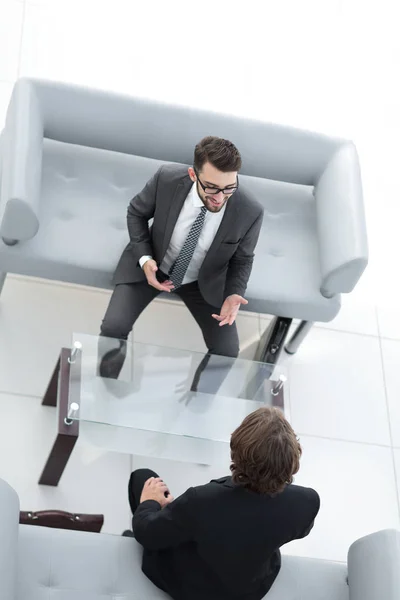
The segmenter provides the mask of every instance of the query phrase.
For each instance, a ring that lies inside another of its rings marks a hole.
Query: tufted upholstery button
[[[77,180],[79,178],[75,175],[69,174],[68,173],[56,172],[56,175],[61,179],[66,182],[69,182]]]
[[[119,191],[120,192],[124,192],[124,193],[130,190],[131,188],[131,186],[126,185],[117,183],[115,182],[111,182],[111,187]]]
[[[272,256],[277,257],[282,257],[284,254],[282,250],[275,248],[273,248],[269,250],[269,254]]]
[[[40,584],[42,586],[46,588],[54,589],[60,587],[60,582],[56,582],[54,578],[52,577],[50,573],[49,573],[46,578],[41,581]]]
[[[125,230],[126,228],[126,223],[123,221],[119,219],[115,219],[111,222],[113,226],[113,227],[118,230]]]
[[[72,220],[74,217],[74,216],[71,211],[66,210],[63,210],[59,211],[58,215],[61,220],[66,221]]]

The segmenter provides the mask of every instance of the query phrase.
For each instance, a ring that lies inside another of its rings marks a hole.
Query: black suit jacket
[[[123,252],[114,276],[114,284],[144,281],[145,277],[138,261],[144,255],[151,255],[160,266],[169,245],[173,231],[185,200],[193,183],[189,177],[187,167],[176,165],[164,165],[157,172],[141,192],[132,199],[128,208],[127,218],[130,242]],[[200,269],[198,280],[200,290],[205,300],[213,306],[220,307],[227,296],[236,293],[244,297],[252,267],[254,252],[263,219],[263,208],[245,192],[240,189],[228,200],[222,222]],[[149,221],[154,218],[153,225],[149,229]]]
[[[304,537],[310,532],[320,505],[319,495],[312,489],[289,484],[283,492],[273,497],[257,494],[235,485],[229,476],[189,490],[163,509],[154,500],[141,503],[133,516],[133,530],[137,541],[144,546],[143,571],[154,583],[177,600],[261,600],[273,583],[279,571],[281,561],[279,548],[292,540]]]

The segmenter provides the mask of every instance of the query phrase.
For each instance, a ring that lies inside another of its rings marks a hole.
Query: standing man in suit
[[[308,536],[320,507],[320,498],[315,490],[291,484],[298,470],[302,450],[294,431],[278,408],[263,407],[247,416],[231,437],[231,476],[212,481],[205,485],[189,489],[174,501],[166,484],[152,471],[143,468],[132,473],[128,487],[130,505],[133,513],[132,530],[123,533],[127,536],[133,536],[144,548],[142,570],[155,584],[176,600],[261,600],[271,587],[280,570],[281,562],[280,547],[288,542]]]
[[[104,376],[118,376],[126,349],[126,340],[137,318],[153,299],[162,292],[176,292],[184,302],[201,329],[209,353],[236,358],[240,350],[235,320],[240,306],[248,303],[244,297],[252,267],[254,252],[263,219],[263,208],[239,187],[238,173],[242,163],[240,153],[231,141],[210,136],[198,143],[195,149],[193,167],[170,165],[162,166],[139,194],[132,199],[129,206],[127,219],[130,241],[122,255],[114,276],[115,287],[101,327],[101,336],[122,340],[119,348],[104,355],[99,372]],[[149,230],[148,222],[153,218],[153,224]]]

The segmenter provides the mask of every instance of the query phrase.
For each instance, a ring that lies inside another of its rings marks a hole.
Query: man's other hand
[[[171,495],[167,486],[161,478],[157,478],[151,477],[145,482],[140,499],[140,503],[144,502],[147,500],[153,500],[159,503],[161,506],[163,508],[174,500],[173,496]]]
[[[231,325],[235,322],[240,306],[248,304],[248,301],[238,294],[234,294],[227,297],[223,304],[221,308],[220,315],[214,314],[211,316],[218,321],[220,326],[223,326],[227,324]]]

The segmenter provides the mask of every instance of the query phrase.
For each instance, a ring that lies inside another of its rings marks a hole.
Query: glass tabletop
[[[263,406],[276,406],[284,410],[288,397],[285,368],[249,360],[237,359],[166,347],[76,333],[73,336],[70,360],[69,405],[69,419],[97,426],[90,431],[95,432],[100,441],[107,439],[107,447],[128,453],[207,464],[226,460],[229,455],[230,435],[246,415]]]

